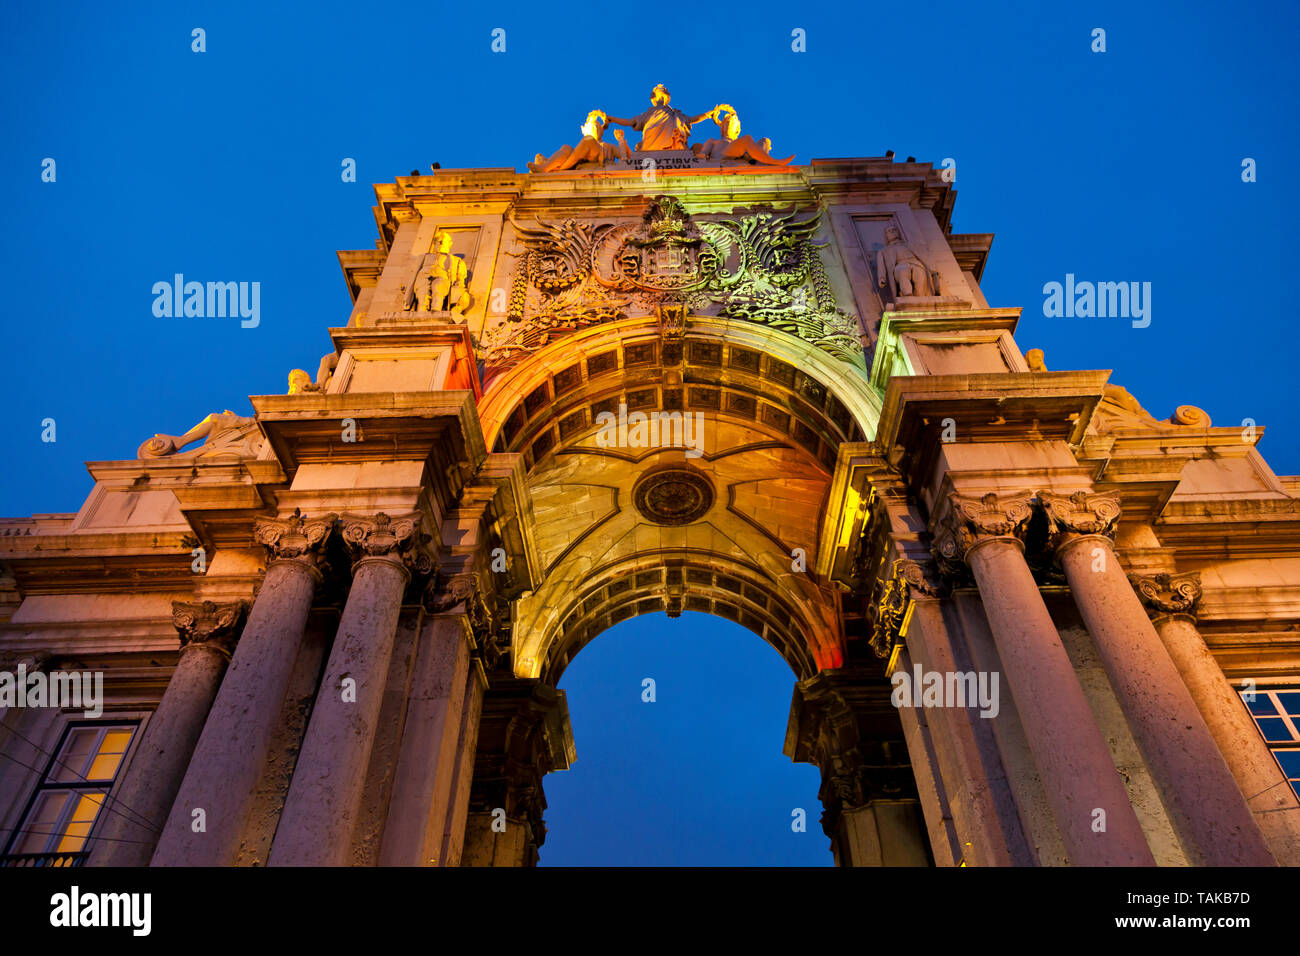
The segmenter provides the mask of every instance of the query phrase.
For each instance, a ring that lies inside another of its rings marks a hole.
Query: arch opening
[[[546,842],[540,849],[540,865],[759,865],[830,866],[835,861],[818,821],[820,774],[814,765],[794,763],[781,752],[789,709],[792,673],[738,624],[714,615],[687,611],[676,621],[659,612],[621,621],[609,628],[562,679],[578,758],[568,770],[546,776]]]

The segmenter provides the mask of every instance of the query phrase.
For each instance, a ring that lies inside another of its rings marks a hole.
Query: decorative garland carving
[[[874,624],[870,644],[877,657],[888,660],[896,645],[901,641],[911,606],[918,596],[939,597],[943,593],[941,588],[931,577],[928,566],[910,559],[897,559],[892,566],[890,576],[881,583],[879,597],[868,611]]]

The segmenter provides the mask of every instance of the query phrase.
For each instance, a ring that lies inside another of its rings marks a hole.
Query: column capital
[[[256,542],[266,547],[272,561],[298,561],[314,571],[319,560],[321,547],[336,524],[337,515],[331,513],[308,519],[296,507],[293,514],[284,518],[267,518],[257,520],[254,525],[253,537]]]
[[[223,604],[210,601],[194,603],[172,601],[172,621],[179,634],[182,653],[193,646],[213,650],[228,659],[232,656],[248,607],[248,601],[240,600]]]
[[[425,610],[430,614],[463,616],[473,637],[474,655],[482,660],[484,669],[489,672],[495,669],[505,652],[498,639],[509,626],[503,627],[502,615],[493,609],[496,600],[485,592],[477,575],[469,571],[448,575],[440,573],[431,579],[425,588],[423,598]]]
[[[888,577],[883,579],[877,600],[868,608],[868,615],[874,624],[870,644],[877,657],[888,659],[905,635],[907,623],[914,601],[921,598],[937,598],[943,596],[944,591],[934,563],[901,558],[894,561]]]
[[[1093,535],[1113,539],[1115,529],[1122,512],[1119,495],[1112,493],[1092,493],[1081,491],[1066,495],[1043,491],[1039,491],[1037,497],[1048,519],[1051,536],[1058,546],[1068,537],[1074,535]]]
[[[1129,578],[1140,599],[1153,617],[1168,614],[1182,614],[1194,617],[1203,594],[1199,571],[1178,573],[1130,574]]]
[[[955,564],[964,563],[970,550],[983,542],[999,538],[1010,538],[1020,542],[1031,517],[1034,494],[1030,490],[1010,493],[988,493],[980,497],[963,496],[955,492],[949,493],[936,525],[932,550],[940,569],[951,570]]]
[[[427,574],[434,570],[435,564],[429,545],[432,535],[424,529],[423,516],[419,511],[393,517],[382,511],[372,516],[346,514],[340,515],[341,537],[356,563],[367,558],[383,558],[402,565],[413,574]]]

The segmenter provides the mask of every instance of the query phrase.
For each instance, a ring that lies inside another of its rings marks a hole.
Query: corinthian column
[[[935,535],[935,553],[941,563],[964,560],[974,575],[1006,676],[1013,691],[1026,736],[1071,863],[1078,865],[1154,865],[1154,860],[1127,793],[1070,660],[1025,559],[1021,538],[1031,516],[1031,493],[1003,495],[988,494],[978,499],[951,494]]]
[[[318,694],[268,860],[272,866],[344,866],[361,804],[404,592],[412,574],[407,565],[424,574],[433,566],[425,546],[430,536],[421,530],[421,514],[415,513],[393,518],[381,512],[373,517],[345,515],[341,517],[342,537],[355,556],[353,580]]]
[[[1069,582],[1075,601],[1143,754],[1160,786],[1161,796],[1194,864],[1217,866],[1272,865],[1276,864],[1205,722],[1113,552],[1111,535],[1121,512],[1118,495],[1078,493],[1067,496],[1042,492],[1039,496],[1057,542],[1057,558]]]
[[[172,805],[231,656],[248,606],[244,600],[231,603],[204,602],[200,604],[173,602],[173,622],[179,632],[181,647],[178,663],[118,788],[105,823],[96,835],[89,866],[148,866],[161,826]]]
[[[317,566],[320,548],[337,520],[332,514],[309,520],[296,513],[288,519],[257,521],[253,538],[268,548],[271,559],[231,663],[211,708],[152,859],[153,866],[221,866],[233,864],[256,787],[263,768],[315,592],[321,576]]]
[[[1266,744],[1258,728],[1200,634],[1194,617],[1202,594],[1199,572],[1179,574],[1132,575],[1131,580],[1141,600],[1146,604],[1156,630],[1211,733],[1278,864],[1300,867],[1300,803]]]

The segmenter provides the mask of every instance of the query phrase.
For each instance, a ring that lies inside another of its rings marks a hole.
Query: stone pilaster
[[[354,557],[353,578],[271,850],[268,864],[278,866],[324,866],[345,865],[362,800],[404,594],[413,570],[424,575],[433,567],[426,533],[419,512],[396,517],[381,513],[371,516],[343,515],[340,520],[341,538]]]
[[[426,592],[426,607],[429,612],[420,641],[407,709],[407,729],[404,733],[380,862],[386,865],[445,865],[442,858],[452,807],[462,723],[467,705],[472,707],[470,675],[476,641],[471,619],[483,621],[487,615],[473,574],[454,575],[449,581],[434,581]]]
[[[173,622],[179,633],[181,648],[178,663],[155,712],[150,718],[112,801],[117,812],[110,813],[97,833],[89,862],[93,866],[148,866],[164,821],[174,801],[233,652],[248,608],[247,602],[209,603],[173,603]]]
[[[338,520],[333,513],[308,520],[296,511],[290,518],[259,520],[254,527],[254,539],[267,548],[271,559],[228,669],[207,718],[152,859],[154,866],[232,865],[276,727],[316,589],[322,578],[319,568],[322,547]]]
[[[1004,771],[990,719],[981,715],[979,702],[975,698],[926,709],[931,745],[944,779],[949,782],[949,808],[964,851],[961,858],[968,865],[1033,865],[1036,861],[1020,821],[1014,796]],[[945,591],[932,566],[907,559],[895,560],[872,615],[874,625],[872,644],[878,655],[890,660],[891,646],[906,638],[910,661],[922,673],[937,673],[943,676],[976,672],[961,634],[945,614],[940,600]],[[921,689],[911,667],[904,673],[917,697]],[[993,687],[987,675],[982,686]]]
[[[553,769],[567,769],[572,753],[572,740],[564,694],[536,680],[515,678],[506,674],[494,675],[483,698],[461,866],[535,866],[540,848],[545,839],[543,777]]]
[[[794,761],[812,763],[821,769],[822,783],[818,794],[823,806],[821,824],[830,842],[838,866],[930,866],[927,836],[899,716],[890,701],[891,683],[875,668],[852,667],[824,671],[795,685],[784,752]]]
[[[1131,574],[1130,580],[1152,618],[1155,629],[1202,716],[1276,860],[1281,865],[1300,866],[1300,802],[1286,780],[1255,723],[1201,635],[1195,620],[1202,592],[1199,572],[1180,573]]]
[[[1015,696],[1025,732],[1071,861],[1077,865],[1154,865],[1154,860],[1128,796],[1074,669],[1025,559],[1022,538],[1032,516],[1033,493],[1025,492],[972,498],[950,493],[934,531],[934,551],[941,564],[965,563],[974,575],[1006,676]],[[1094,830],[1098,810],[1104,811],[1104,832]]]
[[[1265,842],[1205,722],[1123,570],[1111,542],[1121,511],[1118,495],[1077,493],[1067,496],[1040,491],[1039,498],[1050,523],[1057,559],[1066,575],[1080,613],[1143,754],[1160,786],[1162,800],[1179,832],[1189,858],[1199,865],[1235,866],[1275,864]]]

